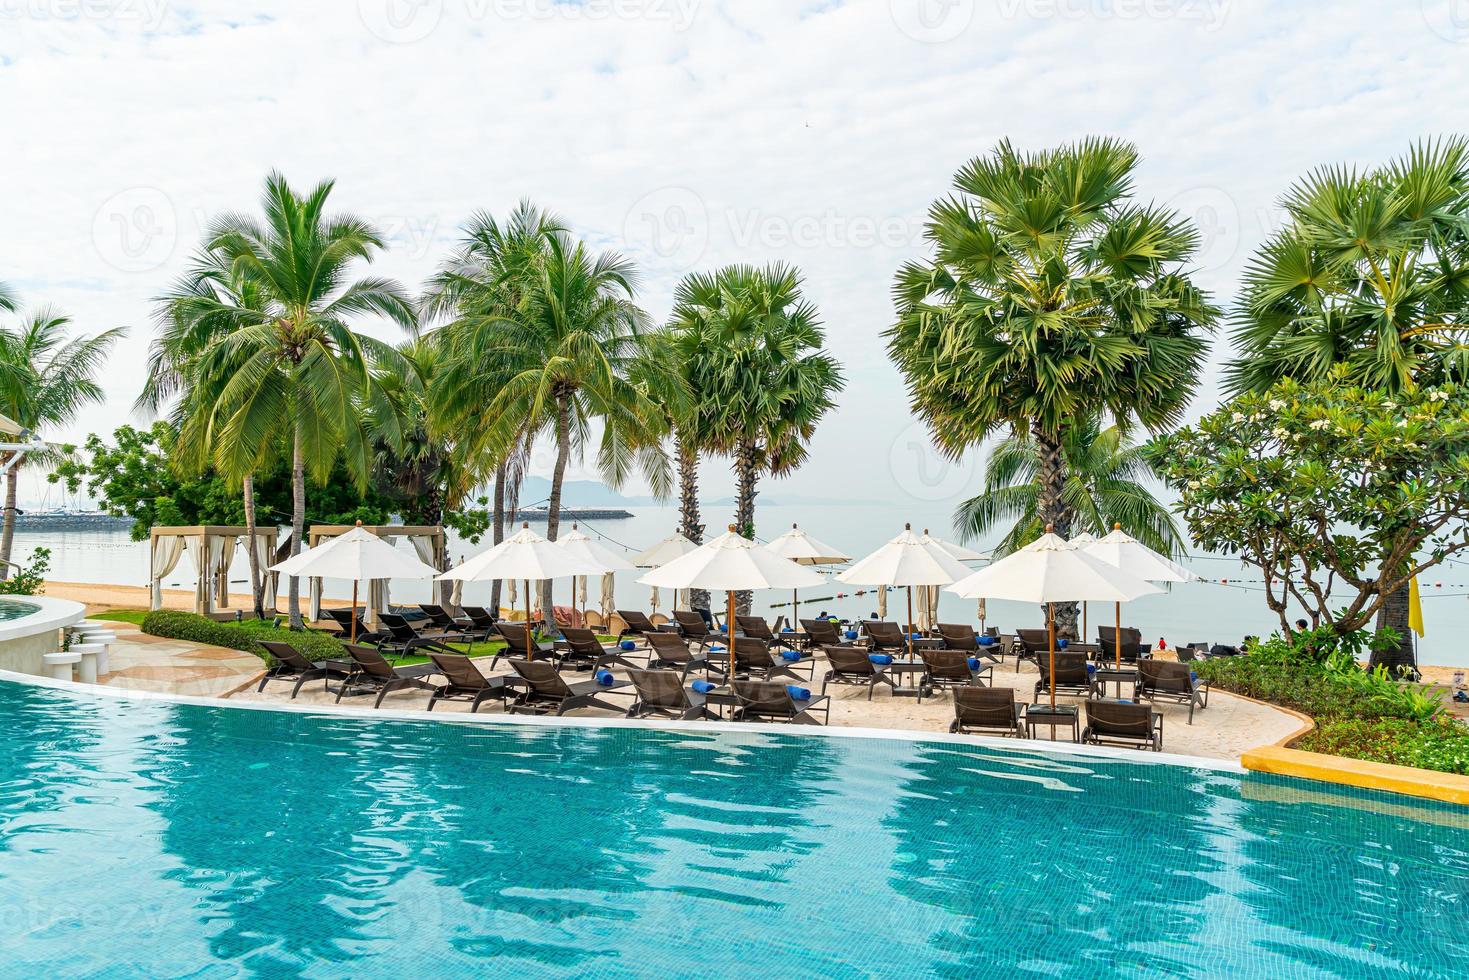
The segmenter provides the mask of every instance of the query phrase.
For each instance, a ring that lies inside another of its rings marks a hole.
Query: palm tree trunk
[[[736,528],[741,535],[753,539],[755,532],[755,500],[758,494],[757,484],[759,475],[757,466],[756,447],[753,441],[742,440],[736,445],[735,466],[737,481],[736,514]],[[750,614],[753,596],[750,591],[742,591],[736,594],[736,609],[741,616]]]
[[[1062,433],[1050,433],[1035,425],[1033,432],[1039,455],[1039,487],[1037,512],[1043,526],[1053,529],[1056,534],[1064,538],[1070,538],[1073,513],[1063,500],[1067,476]],[[1053,605],[1057,636],[1075,640],[1078,636],[1079,608],[1077,602],[1058,602]]]
[[[242,485],[246,538],[254,612],[257,619],[264,619],[262,574],[256,544],[257,522],[256,504],[252,473],[243,477]]]
[[[700,509],[698,495],[698,450],[690,442],[675,435],[675,451],[678,463],[680,500],[680,533],[695,544],[702,544],[704,528],[700,520]],[[694,610],[708,610],[712,607],[709,591],[700,589],[689,591],[690,608]]]
[[[557,393],[556,441],[557,453],[548,501],[547,538],[550,542],[558,539],[563,486],[570,455],[570,393],[564,390]],[[548,628],[555,630],[554,616],[552,612],[552,582],[548,580],[541,584],[541,601],[543,614],[546,618]]]
[[[1389,627],[1397,633],[1399,641],[1395,647],[1385,650],[1373,650],[1368,666],[1374,669],[1379,666],[1385,666],[1395,677],[1400,674],[1416,678],[1418,674],[1416,659],[1409,620],[1411,602],[1409,582],[1387,596],[1378,614],[1376,625],[1378,631]]]
[[[301,443],[301,436],[298,429],[293,436],[292,465],[292,499],[293,503],[291,547],[291,556],[298,555],[302,551],[305,519],[305,465]],[[298,630],[304,626],[300,608],[300,579],[294,576],[289,579],[288,606],[291,627]]]
[[[492,543],[497,545],[504,541],[506,521],[506,489],[507,467],[503,461],[496,468],[493,498]],[[490,610],[493,615],[499,616],[502,583],[497,580],[492,583]]]
[[[18,497],[18,477],[19,463],[7,470],[3,520],[0,524],[0,581],[10,579],[10,566],[4,563],[11,561]]]

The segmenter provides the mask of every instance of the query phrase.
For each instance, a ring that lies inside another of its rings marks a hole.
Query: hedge
[[[275,627],[271,623],[259,620],[239,622],[218,622],[197,614],[168,610],[149,612],[142,622],[141,631],[150,635],[223,647],[253,654],[271,664],[271,659],[257,640],[267,640],[288,643],[310,660],[345,659],[346,653],[340,641],[326,634],[312,631],[296,631]]]
[[[1469,728],[1450,720],[1422,723],[1396,718],[1352,719],[1328,722],[1296,743],[1295,748],[1370,761],[1469,775]]]

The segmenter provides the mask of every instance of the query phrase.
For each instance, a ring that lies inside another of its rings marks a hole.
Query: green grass
[[[143,620],[148,614],[148,610],[122,609],[115,609],[91,615],[87,618],[98,620],[127,623],[141,627]]]

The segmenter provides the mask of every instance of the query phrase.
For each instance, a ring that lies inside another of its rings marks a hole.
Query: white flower
[[[1192,480],[1187,483],[1189,489],[1196,490],[1200,489],[1202,485],[1201,481],[1196,480]]]
[[[1278,399],[1272,399],[1269,403],[1270,408],[1274,411],[1281,411],[1285,409],[1287,405],[1285,401]]]
[[[1323,419],[1310,422],[1310,428],[1317,431],[1321,431],[1329,428],[1331,424],[1329,420]]]
[[[1441,391],[1435,391],[1430,394],[1430,399],[1433,401],[1446,401],[1449,396],[1447,392]]]
[[[1283,427],[1277,426],[1272,431],[1273,436],[1278,439],[1285,439],[1289,437],[1290,433]]]
[[[1244,414],[1236,411],[1232,416],[1232,421],[1236,424],[1242,423],[1246,420]]]
[[[1383,408],[1389,410],[1393,410],[1398,407],[1396,403],[1390,400],[1383,402]]]

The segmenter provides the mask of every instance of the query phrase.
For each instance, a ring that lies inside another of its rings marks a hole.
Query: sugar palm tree
[[[747,538],[755,535],[755,504],[760,476],[788,474],[802,464],[815,428],[845,384],[840,366],[821,347],[824,337],[816,309],[802,295],[802,276],[791,266],[776,264],[762,268],[744,265],[728,266],[714,273],[687,276],[676,292],[672,327],[698,355],[692,367],[691,387],[699,396],[702,439],[710,448],[732,456],[737,485],[735,525]],[[748,612],[749,595],[740,595],[739,607]]]
[[[1074,144],[1026,155],[1004,141],[989,156],[973,159],[956,174],[954,194],[933,204],[926,230],[934,257],[904,265],[894,284],[898,320],[886,333],[889,354],[905,377],[913,409],[927,421],[938,447],[955,458],[1000,430],[1033,440],[1039,454],[1039,521],[1069,535],[1065,442],[1069,426],[1103,411],[1123,424],[1159,429],[1178,422],[1193,390],[1218,314],[1206,295],[1182,272],[1198,248],[1198,232],[1172,211],[1131,201],[1137,153],[1130,144],[1110,139],[1090,138]],[[1076,608],[1057,605],[1058,625],[1074,634]]]
[[[102,402],[104,395],[95,378],[115,342],[125,333],[118,328],[93,336],[69,337],[70,319],[56,310],[42,309],[13,326],[0,327],[0,413],[35,435],[72,421],[84,406]],[[54,459],[54,453],[38,446],[17,463],[7,456],[4,515],[0,530],[0,579],[8,579],[17,509],[19,470],[26,464],[44,463]],[[14,296],[0,289],[0,304],[9,311],[15,308]]]
[[[530,250],[508,250],[502,261],[493,261],[485,287],[457,276],[447,290],[458,313],[443,330],[454,364],[440,389],[444,418],[472,422],[476,443],[486,457],[503,458],[529,436],[549,436],[556,449],[548,505],[547,538],[557,539],[565,474],[572,459],[586,451],[594,424],[602,428],[596,459],[604,481],[616,488],[638,466],[659,494],[666,493],[670,482],[667,460],[662,450],[663,417],[646,392],[629,379],[646,327],[646,316],[633,301],[637,278],[631,263],[614,253],[597,254],[563,230],[562,223],[524,204],[509,225],[522,231],[518,236],[495,234],[491,228],[470,228],[471,245],[482,239],[495,243],[518,237]],[[543,603],[549,608],[549,584],[543,587]]]
[[[323,482],[341,459],[365,488],[372,454],[358,405],[372,382],[370,367],[374,356],[385,364],[396,357],[392,348],[352,330],[350,320],[365,315],[381,315],[408,329],[416,328],[416,311],[397,282],[377,277],[351,278],[353,263],[370,261],[385,245],[380,234],[360,218],[326,213],[333,182],[322,182],[304,196],[296,193],[279,173],[271,173],[266,180],[262,220],[239,214],[223,216],[210,227],[204,255],[191,273],[193,282],[165,301],[169,317],[194,334],[185,346],[192,383],[208,394],[201,418],[207,421],[209,454],[219,472],[238,479],[255,472],[276,446],[288,447],[292,490],[292,554],[299,553],[304,533],[307,474]],[[289,607],[292,626],[301,626],[298,579],[290,580]]]
[[[1283,377],[1306,381],[1338,376],[1348,383],[1394,391],[1469,378],[1469,141],[1457,137],[1415,145],[1404,158],[1370,171],[1324,166],[1297,183],[1282,201],[1290,223],[1263,244],[1247,268],[1242,296],[1233,316],[1233,340],[1238,353],[1225,372],[1231,391],[1265,391]],[[1413,668],[1408,626],[1409,594],[1405,585],[1384,607],[1378,625],[1394,628],[1404,640],[1399,650],[1374,653],[1374,663]]]
[[[1101,538],[1119,523],[1126,532],[1160,553],[1177,555],[1183,552],[1183,543],[1169,509],[1152,495],[1145,482],[1155,475],[1142,447],[1131,441],[1116,425],[1103,428],[1099,420],[1091,417],[1067,428],[1063,442],[1066,476],[1062,497],[1072,535],[1087,532]],[[1033,541],[1045,530],[1039,512],[1040,486],[1040,450],[1033,439],[1011,435],[994,446],[988,456],[982,493],[961,504],[955,519],[955,530],[966,539],[981,538],[1008,521],[1010,526],[995,553],[1006,555]]]

